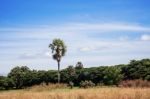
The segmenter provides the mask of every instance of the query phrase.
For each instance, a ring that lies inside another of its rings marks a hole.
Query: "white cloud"
[[[127,36],[123,36],[119,37],[119,40],[121,41],[125,41],[129,40],[129,37]]]
[[[150,41],[150,35],[145,34],[141,36],[141,40],[144,41]]]
[[[39,52],[33,53],[29,52],[31,53],[25,53],[19,56],[18,58],[21,59],[37,59],[46,58],[50,58],[51,57],[51,53],[47,51],[42,51],[44,52]]]
[[[75,28],[70,28],[72,29],[87,30],[94,30],[95,31],[96,30],[109,32],[110,31],[146,31],[144,32],[148,31],[146,32],[150,31],[150,27],[146,27],[138,25],[132,24],[117,23],[103,23],[89,24],[82,24],[78,23],[80,24],[75,24],[71,25]]]
[[[88,51],[92,51],[96,49],[95,47],[91,47],[87,46],[88,47],[84,47],[80,48],[80,51],[87,52]]]
[[[49,52],[45,52],[45,56],[50,57],[51,55],[51,53]]]
[[[1,55],[0,59],[4,61],[2,61],[0,63],[1,66],[9,66],[9,69],[13,67],[10,66],[22,65],[26,65],[31,67],[30,68],[36,67],[33,69],[45,69],[49,68],[46,66],[52,66],[48,69],[54,68],[52,69],[57,69],[57,67],[55,67],[56,63],[51,57],[51,53],[50,48],[48,51],[48,45],[52,40],[54,38],[60,38],[64,40],[68,48],[67,52],[66,57],[64,57],[62,61],[61,68],[65,68],[64,67],[69,65],[70,64],[74,64],[78,61],[83,61],[84,64],[85,62],[85,66],[94,66],[111,64],[126,63],[130,60],[128,59],[137,58],[145,58],[150,57],[150,47],[147,45],[150,45],[150,42],[142,42],[141,40],[145,40],[149,40],[149,35],[143,35],[140,40],[130,40],[132,39],[127,36],[123,36],[118,39],[102,39],[104,40],[94,37],[90,37],[95,33],[99,33],[98,35],[101,39],[101,33],[108,33],[110,36],[114,34],[110,34],[116,32],[124,33],[128,32],[130,33],[134,32],[141,33],[150,33],[150,27],[147,27],[139,25],[132,24],[116,23],[105,23],[107,24],[99,23],[91,24],[87,23],[81,24],[83,23],[71,23],[73,24],[68,24],[52,26],[48,26],[40,28],[21,28],[17,29],[6,28],[0,29],[0,33],[2,33],[7,37],[8,34],[4,34],[3,31],[9,31],[9,37],[4,39],[9,39],[13,38],[18,39],[18,38],[23,40],[22,41],[12,42],[8,41],[1,44],[1,45],[8,46],[12,46],[15,48],[8,48],[2,49],[1,47],[0,55]],[[35,39],[39,39],[35,41],[26,40],[26,38]],[[0,70],[2,71],[8,69],[6,68],[2,69]],[[41,66],[45,65],[44,66],[46,67],[39,67]],[[5,58],[2,57],[7,57]],[[38,67],[35,66],[40,66]]]
[[[59,33],[59,32],[63,33],[67,33],[71,32],[75,33],[80,31],[80,32],[89,31],[102,31],[106,32],[119,31],[137,31],[150,32],[150,27],[146,27],[141,25],[126,23],[67,23],[69,24],[65,24],[54,26],[45,26],[41,27],[29,28],[0,28],[0,32],[7,31],[16,31],[20,32],[24,31],[29,32],[36,32],[34,33],[39,32],[52,32]]]
[[[88,46],[88,45],[84,47],[81,47],[79,50],[82,52],[97,52],[110,49],[114,47],[118,47],[117,46],[109,44],[111,42],[103,42],[105,44],[101,44],[103,43],[101,42],[98,43],[100,44],[96,43],[98,44],[93,44],[93,46]],[[90,43],[89,42],[89,44],[90,44]],[[91,42],[91,44],[92,44],[92,43]]]

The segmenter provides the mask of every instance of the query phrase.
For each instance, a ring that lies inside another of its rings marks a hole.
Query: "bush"
[[[73,88],[74,84],[71,80],[68,85],[71,89]]]
[[[12,79],[5,77],[0,77],[0,89],[4,89],[8,90],[9,89],[13,89],[14,83]]]
[[[145,81],[146,80],[150,81],[150,75],[148,75],[145,77]]]
[[[119,86],[122,87],[150,87],[150,82],[146,80],[125,80],[127,81],[122,81]]]
[[[95,84],[91,81],[81,81],[80,83],[80,87],[83,88],[87,88],[95,86]]]

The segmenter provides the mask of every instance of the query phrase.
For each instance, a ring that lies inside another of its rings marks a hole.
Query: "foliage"
[[[103,80],[104,84],[109,85],[118,85],[118,84],[121,80],[123,76],[122,77],[122,73],[121,75],[120,72],[121,70],[114,67],[110,67],[106,68],[106,70],[104,72],[105,76],[103,78],[104,82]]]
[[[50,49],[51,48],[53,54],[54,52],[53,56],[53,59],[59,61],[61,61],[61,58],[63,55],[64,57],[67,50],[67,48],[64,42],[62,41],[64,40],[58,39],[54,39],[52,43],[52,44],[49,45]]]
[[[75,65],[75,69],[83,69],[83,65],[82,62],[77,62],[76,67]]]
[[[72,83],[75,79],[76,81],[76,72],[74,67],[72,66],[68,66],[67,68],[61,71],[61,82],[65,83],[69,83],[71,81]]]
[[[64,69],[60,71],[61,77],[61,81],[62,83],[73,84],[73,86],[80,86],[81,82],[83,83],[85,81],[90,81],[94,83],[96,85],[116,85],[120,84],[120,82],[124,81],[140,79],[146,81],[146,80],[150,81],[150,59],[144,59],[140,60],[133,60],[128,64],[124,64],[112,66],[104,66],[87,68],[77,69],[71,65]],[[58,80],[57,75],[57,71],[55,70],[47,70],[49,71],[42,70],[36,71],[38,70],[31,70],[26,66],[16,66],[18,67],[14,67],[10,72],[7,77],[1,76],[0,77],[0,89],[10,89],[14,88],[18,89],[27,87],[44,83],[47,85],[50,83],[57,83]],[[125,83],[127,82],[122,82]]]
[[[81,81],[80,83],[80,87],[83,88],[87,88],[95,86],[95,84],[91,81]]]
[[[12,79],[2,76],[0,76],[0,89],[7,89],[5,90],[10,89],[12,89],[14,87],[14,83]]]
[[[62,41],[64,40],[58,39],[54,39],[52,43],[52,44],[49,45],[50,49],[51,48],[53,55],[53,59],[57,61],[58,65],[58,83],[60,83],[60,62],[62,57],[66,55],[65,54],[67,50],[67,48],[64,42]]]
[[[122,73],[124,76],[124,80],[128,80],[129,79],[130,80],[137,79],[150,80],[150,75],[149,77],[150,73],[150,59],[143,59],[141,60],[131,60],[129,64],[126,66],[122,67]]]
[[[14,81],[15,85],[16,88],[19,89],[26,86],[30,85],[30,83],[32,79],[31,73],[30,69],[26,66],[18,67],[18,66],[14,68],[13,68],[9,74],[8,73],[8,77],[12,79]]]
[[[71,89],[74,87],[74,83],[71,81],[70,80],[69,84],[68,84]]]

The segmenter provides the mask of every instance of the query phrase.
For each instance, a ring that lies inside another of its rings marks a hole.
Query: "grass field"
[[[83,89],[75,88],[73,89],[65,88],[50,90],[34,90],[30,89],[24,90],[20,90],[2,91],[0,93],[0,99],[150,99],[150,88],[125,88],[107,87],[101,87],[103,88],[98,87],[100,88],[95,88]]]

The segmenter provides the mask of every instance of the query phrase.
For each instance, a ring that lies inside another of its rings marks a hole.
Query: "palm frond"
[[[49,47],[51,48],[52,52],[53,53],[54,53],[55,47],[53,44],[50,44]]]

